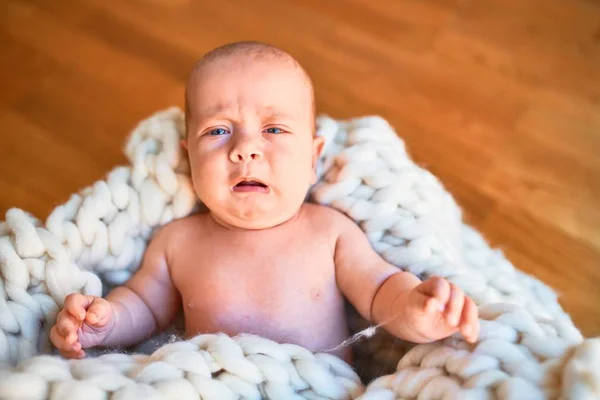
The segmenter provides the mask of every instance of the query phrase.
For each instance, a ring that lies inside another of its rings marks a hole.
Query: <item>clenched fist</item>
[[[112,306],[108,301],[100,297],[83,295],[79,293],[72,293],[66,297],[63,309],[59,312],[56,323],[50,331],[50,340],[65,358],[81,358],[86,355],[83,349],[96,346],[102,343],[114,326],[114,315]]]
[[[479,334],[478,310],[473,300],[466,296],[462,290],[445,279],[437,277],[433,277],[420,284],[407,293],[407,299],[403,303],[403,314],[410,329],[419,336],[422,341],[426,342],[438,340],[449,336],[459,331],[466,340],[471,343],[476,342]]]

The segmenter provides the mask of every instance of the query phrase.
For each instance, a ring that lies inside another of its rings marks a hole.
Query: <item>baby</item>
[[[477,340],[479,329],[477,306],[460,289],[441,278],[432,278],[422,282],[415,276],[387,263],[373,250],[366,236],[352,220],[334,209],[304,202],[309,188],[316,180],[316,165],[324,139],[315,135],[314,95],[310,79],[298,62],[284,51],[262,43],[242,42],[223,46],[208,53],[194,67],[186,87],[186,138],[181,142],[189,157],[193,187],[208,211],[171,222],[156,232],[147,249],[140,269],[121,287],[116,288],[104,298],[73,293],[68,296],[51,332],[51,340],[64,357],[84,358],[84,349],[96,346],[129,346],[148,338],[171,324],[179,310],[183,307],[186,335],[190,337],[201,333],[254,334],[282,343],[295,343],[316,352],[332,349],[349,337],[343,304],[347,299],[363,317],[374,323],[386,322],[384,329],[401,339],[418,343],[434,341],[459,332],[471,343]],[[351,363],[351,351],[347,349],[337,355]]]

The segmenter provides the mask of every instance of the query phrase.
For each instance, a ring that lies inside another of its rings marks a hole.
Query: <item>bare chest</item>
[[[343,305],[343,298],[337,287],[332,247],[328,239],[298,227],[292,232],[286,230],[255,234],[229,235],[216,234],[192,244],[181,246],[172,269],[173,280],[181,294],[188,334],[219,331],[234,334],[241,332],[253,333],[284,340],[290,340],[307,325],[325,325],[333,319],[339,319]]]
[[[317,291],[335,279],[333,257],[328,246],[307,242],[302,244],[296,243],[279,244],[257,243],[255,245],[241,246],[234,243],[213,243],[205,248],[191,249],[177,266],[178,284],[181,292],[189,297],[202,293],[203,297],[207,296],[230,297],[232,301],[273,301],[287,295],[300,295],[304,294],[318,296]]]

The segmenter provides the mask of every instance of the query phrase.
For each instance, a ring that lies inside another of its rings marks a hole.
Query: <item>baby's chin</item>
[[[225,227],[234,229],[247,230],[260,230],[272,228],[286,222],[294,217],[295,213],[270,212],[266,211],[249,209],[243,210],[236,210],[232,212],[225,212],[211,211],[211,213],[216,222]]]

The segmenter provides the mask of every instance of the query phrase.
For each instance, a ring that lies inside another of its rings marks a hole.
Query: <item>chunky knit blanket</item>
[[[136,271],[154,229],[174,219],[186,216],[201,208],[191,188],[188,163],[178,144],[183,134],[183,113],[176,108],[160,111],[137,125],[124,148],[131,165],[114,169],[102,180],[74,195],[41,222],[20,209],[10,209],[0,224],[0,399],[301,399],[600,399],[600,339],[584,339],[560,305],[552,289],[518,270],[498,251],[491,249],[480,234],[462,222],[460,209],[438,180],[411,160],[402,141],[387,122],[377,116],[340,121],[324,116],[318,118],[318,133],[327,139],[319,165],[319,181],[311,190],[307,199],[345,212],[363,229],[376,251],[389,262],[424,279],[433,275],[445,277],[468,293],[480,307],[481,334],[477,343],[468,344],[457,335],[434,343],[414,345],[393,338],[383,331],[355,345],[356,363],[352,368],[334,356],[314,353],[295,345],[278,343],[255,336],[200,335],[185,341],[176,336],[156,336],[143,347],[99,352],[83,360],[66,360],[58,356],[49,342],[49,332],[66,295],[75,291],[99,296],[128,279]],[[355,332],[370,326],[348,306],[350,329]]]

